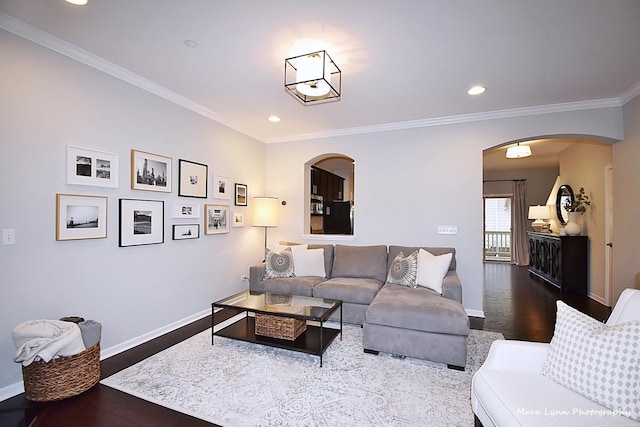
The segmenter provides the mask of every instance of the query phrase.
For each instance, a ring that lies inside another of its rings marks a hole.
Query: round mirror
[[[567,203],[571,204],[574,200],[574,194],[572,188],[568,185],[561,185],[558,190],[556,200],[556,204],[557,216],[559,221],[562,225],[566,225],[568,220],[568,213],[564,207]]]

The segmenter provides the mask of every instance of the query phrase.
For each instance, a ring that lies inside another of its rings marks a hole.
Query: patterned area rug
[[[444,365],[411,358],[402,359],[383,354],[377,356],[363,353],[362,328],[345,324],[342,342],[338,336],[324,354],[322,367],[318,366],[320,357],[217,337],[212,347],[210,329],[105,379],[100,383],[144,399],[222,426],[458,426],[473,426],[473,416],[470,405],[471,377],[484,361],[491,343],[504,337],[500,333],[472,330],[468,338],[468,358],[466,372],[451,370]]]

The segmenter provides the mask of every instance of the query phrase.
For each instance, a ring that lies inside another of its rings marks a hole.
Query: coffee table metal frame
[[[219,336],[254,343],[317,355],[320,359],[320,367],[322,367],[323,353],[338,335],[342,338],[342,301],[330,299],[314,298],[326,305],[331,303],[330,307],[313,306],[308,314],[300,314],[279,310],[277,305],[261,306],[255,302],[265,297],[266,293],[244,291],[212,303],[211,327],[212,333],[212,345],[214,345],[214,336]],[[295,340],[279,339],[255,334],[255,317],[256,313],[316,322],[320,324],[317,326],[307,323],[307,329]],[[244,312],[245,316],[241,319],[219,330],[214,332],[214,320],[216,308],[222,308],[237,311],[239,315]],[[324,327],[324,323],[339,309],[340,311],[340,329]],[[276,296],[293,297],[289,295],[276,294]],[[313,300],[313,297],[301,297]]]

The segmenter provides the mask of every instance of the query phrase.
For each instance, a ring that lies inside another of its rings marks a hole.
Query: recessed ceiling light
[[[273,115],[269,117],[268,120],[272,122],[279,122],[280,120],[281,119],[277,116]]]
[[[486,87],[477,85],[478,86],[473,86],[473,87],[469,89],[467,93],[470,95],[478,95],[482,94],[486,91]]]
[[[82,6],[87,4],[88,0],[65,0],[69,3],[76,5]]]
[[[184,42],[185,46],[186,46],[190,48],[196,48],[198,45],[195,41],[191,40],[185,40]]]

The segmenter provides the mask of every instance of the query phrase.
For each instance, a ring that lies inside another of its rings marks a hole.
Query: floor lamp
[[[267,244],[267,229],[270,227],[277,227],[278,207],[278,198],[272,197],[255,197],[253,207],[253,226],[260,227],[264,227],[265,230],[264,235],[264,247],[265,249],[264,253],[266,254]]]

